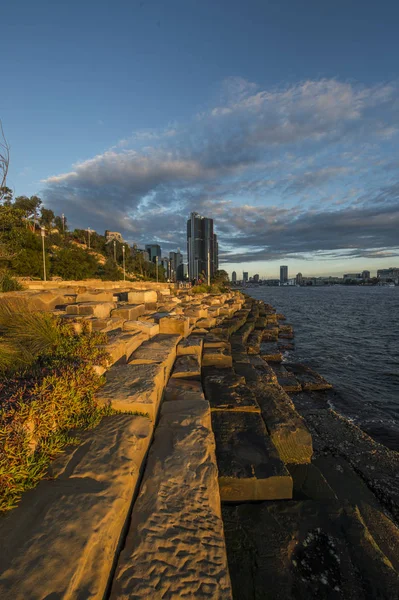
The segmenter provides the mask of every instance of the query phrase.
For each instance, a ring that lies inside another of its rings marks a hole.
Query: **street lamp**
[[[89,226],[87,229],[88,233],[88,248],[90,251],[90,234],[91,230]]]
[[[43,280],[45,281],[47,280],[46,273],[45,254],[45,245],[44,241],[45,237],[45,229],[42,225],[41,230],[42,243],[43,261]]]
[[[116,264],[116,240],[113,241],[114,253],[114,261]]]
[[[210,252],[208,247],[207,264],[207,272],[208,270],[207,277],[207,285],[210,286]]]
[[[63,234],[65,234],[65,216],[63,212],[62,215],[62,222],[63,230]]]
[[[126,279],[125,262],[125,247],[124,243],[122,247],[123,259],[123,270],[124,282]]]
[[[158,256],[155,257],[156,265],[156,281],[158,284]]]

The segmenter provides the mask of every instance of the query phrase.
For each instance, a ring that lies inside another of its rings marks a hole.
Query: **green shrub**
[[[0,292],[3,292],[18,291],[23,289],[23,286],[13,277],[6,271],[7,272],[0,273]]]
[[[203,293],[209,293],[210,288],[211,287],[205,284],[201,284],[199,285],[193,286],[191,289],[192,293],[196,294]]]
[[[90,254],[87,251],[80,248],[63,248],[55,253],[51,262],[51,268],[52,274],[62,277],[65,280],[81,280],[94,277],[95,276],[99,266],[97,260]]]
[[[102,380],[94,371],[93,365],[105,364],[107,355],[99,345],[105,342],[105,334],[88,334],[75,335],[69,324],[64,324],[51,315],[43,313],[30,313],[27,319],[16,312],[12,320],[16,325],[6,326],[3,318],[1,326],[2,349],[0,356],[3,361],[3,375],[0,385],[0,512],[14,507],[22,492],[34,486],[45,474],[50,460],[56,456],[71,439],[68,433],[73,428],[94,426],[107,411],[96,406],[94,395]],[[11,330],[16,334],[17,342],[12,341]],[[7,352],[13,359],[13,363],[7,362]]]

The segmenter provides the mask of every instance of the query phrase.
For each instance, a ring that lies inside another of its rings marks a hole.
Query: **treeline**
[[[39,196],[19,196],[14,199],[11,189],[2,187],[0,191],[0,280],[12,276],[43,278],[43,253],[41,231],[44,230],[44,249],[47,278],[59,277],[65,280],[95,278],[118,281],[123,279],[123,244],[125,248],[125,261],[126,279],[157,279],[156,265],[145,260],[141,253],[132,249],[128,244],[106,242],[105,236],[92,231],[81,229],[69,230],[66,216],[54,214],[52,210],[44,207]],[[165,273],[162,267],[158,265],[158,281],[165,281]]]

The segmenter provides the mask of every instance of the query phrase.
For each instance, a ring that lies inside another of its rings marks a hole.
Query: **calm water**
[[[399,450],[399,288],[373,287],[369,288],[334,286],[320,288],[274,287],[247,288],[247,293],[272,305],[286,316],[295,329],[295,350],[288,353],[287,359],[308,364],[329,380],[340,394],[333,408],[349,418],[377,440],[395,450]]]

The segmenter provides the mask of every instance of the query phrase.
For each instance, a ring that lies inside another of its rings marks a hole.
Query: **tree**
[[[63,248],[56,253],[52,258],[52,271],[54,275],[58,275],[64,279],[70,279],[77,280],[89,278],[95,276],[98,270],[99,266],[96,259],[91,254],[80,248]]]
[[[23,211],[24,216],[28,221],[32,221],[31,226],[33,232],[35,228],[35,223],[38,219],[38,212],[42,202],[40,198],[36,196],[32,196],[29,198],[26,196],[20,196],[15,199],[14,207],[19,209]]]
[[[67,218],[64,216],[63,218],[59,216],[56,216],[54,219],[54,223],[56,228],[58,229],[60,233],[66,232],[67,230]]]
[[[0,186],[0,201],[2,201],[4,206],[10,206],[12,203],[13,193],[11,189],[6,186],[2,186],[1,188]]]
[[[225,270],[217,270],[212,278],[211,282],[217,284],[223,284],[228,283],[229,279],[228,274]]]
[[[47,208],[43,207],[41,209],[41,214],[40,223],[41,225],[50,229],[52,228],[55,218],[54,212],[50,209],[45,209]]]

